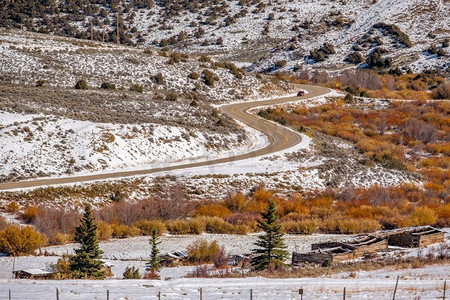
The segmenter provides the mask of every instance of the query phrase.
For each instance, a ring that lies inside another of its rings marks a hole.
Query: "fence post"
[[[396,284],[395,287],[393,297],[392,299],[395,300],[396,293],[398,285],[399,280],[399,276],[397,276]]]
[[[161,292],[159,290],[158,295],[158,299],[160,300],[161,298]]]
[[[59,290],[60,289],[56,288],[56,300],[59,300]]]
[[[444,285],[443,296],[443,300],[447,299],[446,298],[446,280],[444,280]]]
[[[11,289],[9,289],[9,300],[11,300]]]
[[[346,300],[346,287],[344,287],[343,294],[343,300]]]
[[[254,290],[250,289],[250,300],[253,300],[253,291]]]
[[[203,298],[203,292],[201,287],[199,290],[200,296],[200,300],[204,299]]]
[[[109,300],[109,290],[107,290],[107,300]]]

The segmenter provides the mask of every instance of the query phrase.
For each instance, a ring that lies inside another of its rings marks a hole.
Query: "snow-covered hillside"
[[[98,12],[94,14],[90,13],[77,17],[65,16],[69,20],[61,26],[61,21],[58,14],[48,14],[48,20],[59,21],[57,26],[47,26],[49,21],[34,19],[34,30],[89,38],[93,32],[94,39],[99,40],[116,41],[118,19],[121,42],[144,47],[153,46],[161,48],[167,47],[186,53],[210,53],[226,59],[254,63],[251,68],[261,71],[288,70],[300,64],[309,68],[326,67],[332,70],[349,67],[344,60],[358,40],[369,34],[374,40],[381,32],[373,32],[373,26],[379,23],[394,24],[409,37],[412,44],[406,47],[389,40],[389,35],[382,35],[381,43],[373,43],[361,53],[366,56],[370,53],[375,45],[381,45],[389,51],[386,56],[394,59],[394,63],[417,71],[433,67],[448,69],[448,56],[439,58],[435,55],[429,55],[423,51],[433,44],[439,45],[443,40],[450,37],[448,17],[450,13],[450,3],[445,0],[407,0],[403,1],[387,0],[355,0],[337,1],[321,0],[317,1],[305,0],[296,1],[284,0],[272,1],[268,0],[254,1],[237,0],[223,1],[157,1],[148,5],[137,5],[128,0],[120,2],[114,7],[91,4]],[[334,45],[336,52],[325,61],[312,64],[306,57],[311,50],[319,48],[325,42]],[[287,64],[282,67],[274,67],[274,62],[287,59]]]
[[[417,0],[399,1],[385,0],[369,1],[316,1],[304,5],[298,1],[284,4],[288,10],[293,6],[297,6],[301,12],[300,20],[307,20],[311,22],[306,29],[300,27],[299,32],[291,32],[290,40],[286,40],[279,46],[273,48],[270,54],[255,63],[251,68],[261,71],[273,69],[275,61],[286,60],[287,64],[283,69],[291,69],[296,66],[310,68],[326,68],[331,70],[347,68],[352,65],[346,64],[345,58],[356,49],[354,47],[361,39],[368,40],[366,47],[359,50],[366,59],[377,45],[388,51],[386,57],[393,58],[393,65],[407,68],[409,67],[414,71],[420,71],[430,68],[438,68],[444,71],[449,72],[448,56],[439,58],[435,55],[429,55],[425,50],[432,44],[440,45],[443,40],[450,37],[450,29],[448,19],[450,12],[450,5],[448,1],[438,0],[429,0],[425,1]],[[394,24],[409,37],[411,43],[409,47],[402,45],[391,35],[381,30],[377,30],[373,26],[380,23]],[[313,63],[304,57],[309,55],[310,51],[320,47],[325,43],[330,43],[334,46],[336,53],[330,55],[325,61]],[[274,19],[281,17],[280,12]],[[292,44],[294,49],[289,49]]]
[[[255,131],[248,131],[248,138],[244,139],[241,133],[222,134],[205,131],[194,131],[181,127],[147,123],[135,124],[124,124],[96,123],[88,121],[81,121],[48,115],[25,115],[0,112],[0,146],[2,150],[0,154],[0,175],[3,179],[20,177],[25,178],[37,176],[56,176],[106,171],[149,168],[160,167],[168,164],[199,160],[205,160],[243,153],[262,147],[268,143],[267,138],[263,135]]]
[[[86,41],[18,31],[0,29],[0,80],[7,83],[57,87],[73,88],[79,79],[84,79],[91,89],[99,89],[103,83],[114,85],[116,90],[120,91],[129,90],[131,86],[136,85],[142,86],[144,94],[150,99],[168,99],[172,101],[177,99],[193,99],[197,101],[219,102],[243,99],[253,99],[270,96],[282,92],[287,86],[281,88],[269,81],[256,78],[253,74],[245,73],[237,68],[230,71],[231,66],[217,65],[206,58],[202,60],[197,56],[180,55],[179,53],[159,52],[103,43]],[[213,83],[206,83],[205,69],[211,73]],[[168,97],[171,93],[175,93],[175,97]]]

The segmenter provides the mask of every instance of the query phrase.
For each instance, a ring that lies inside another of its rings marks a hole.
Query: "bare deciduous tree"
[[[384,135],[387,125],[387,120],[386,113],[383,113],[376,121],[379,132],[380,135]]]
[[[298,76],[299,79],[302,80],[309,80],[310,75],[309,74],[307,70],[300,72],[300,74]]]
[[[434,125],[430,124],[418,119],[413,118],[406,121],[403,127],[406,135],[425,144],[435,141],[438,137],[438,129]]]
[[[386,88],[392,91],[392,90],[396,90],[396,83],[394,77],[390,75],[388,75],[386,79],[386,83],[385,84]]]
[[[74,233],[75,227],[79,225],[80,216],[79,212],[73,210],[57,209],[53,208],[39,207],[34,221],[35,228],[40,232],[44,233],[50,237],[54,235],[59,232],[64,233]]]
[[[321,83],[325,83],[329,81],[330,79],[330,77],[327,72],[323,71],[315,71],[311,79],[311,81],[315,84]]]
[[[444,84],[440,84],[433,92],[433,98],[438,99],[450,99],[450,83],[442,83]]]
[[[358,71],[346,70],[341,75],[336,78],[342,85],[346,86],[350,86],[354,88],[363,88],[371,90],[376,90],[381,88],[381,82],[377,75],[373,71],[367,70],[356,70]]]

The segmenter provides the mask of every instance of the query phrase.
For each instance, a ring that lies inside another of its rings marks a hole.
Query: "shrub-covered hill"
[[[337,68],[344,68],[368,61],[363,67],[388,67],[392,65],[411,68],[415,71],[431,68],[448,69],[448,55],[444,40],[449,38],[449,24],[446,17],[450,14],[450,4],[444,0],[409,0],[401,1],[379,0],[314,1],[264,0],[208,0],[204,1],[170,0],[159,1],[143,0],[128,0],[14,1],[0,0],[0,26],[21,28],[25,30],[116,43],[119,39],[121,44],[166,47],[185,52],[218,53],[228,58],[253,63],[252,69],[260,71],[291,70],[299,66]],[[379,64],[369,64],[376,47],[382,48],[383,55],[387,60]],[[288,63],[281,66],[275,62],[284,60]]]

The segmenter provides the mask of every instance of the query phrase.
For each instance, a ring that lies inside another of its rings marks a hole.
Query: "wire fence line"
[[[103,286],[103,281],[73,284],[61,282],[57,287],[51,284],[46,285],[44,281],[33,281],[23,285],[19,281],[9,284],[0,284],[0,299],[18,300],[45,299],[67,300],[78,299],[104,299],[108,300],[123,299],[141,299],[145,300],[156,299],[185,299],[192,300],[241,299],[257,300],[276,299],[345,299],[359,299],[363,298],[374,299],[390,299],[395,300],[408,299],[447,299],[447,281],[437,281],[430,285],[419,285],[413,286],[409,285],[402,287],[402,283],[397,276],[397,281],[387,280],[384,288],[379,285],[375,287],[355,285],[349,288],[344,286],[340,287],[324,285],[320,287],[316,285],[310,287],[306,286],[292,286],[284,288],[273,288],[224,287],[220,287],[220,279],[217,287],[158,287],[144,282],[138,285],[136,281],[130,281],[130,286],[123,285],[117,286]]]

